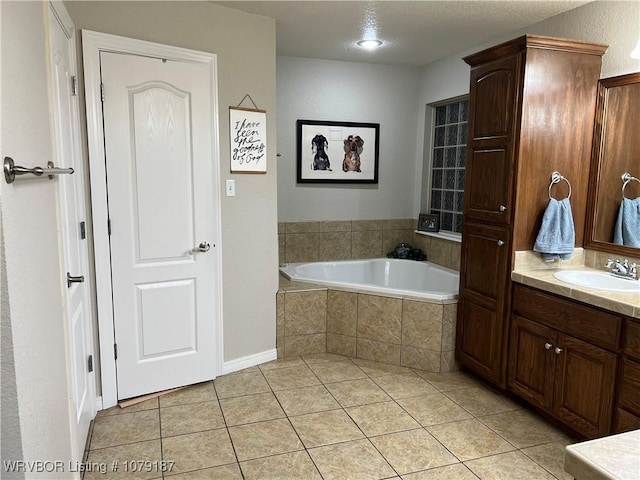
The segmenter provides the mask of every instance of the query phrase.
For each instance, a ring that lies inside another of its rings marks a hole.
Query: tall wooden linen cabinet
[[[464,200],[462,244],[456,346],[456,360],[463,366],[501,388],[506,388],[509,319],[512,289],[510,274],[513,269],[514,251],[532,250],[548,199],[551,173],[558,170],[571,184],[571,201],[576,233],[576,246],[582,246],[585,220],[597,83],[606,46],[563,39],[527,35],[463,58],[471,66],[468,129],[468,149]],[[568,196],[567,184],[562,182],[550,190],[557,199]]]

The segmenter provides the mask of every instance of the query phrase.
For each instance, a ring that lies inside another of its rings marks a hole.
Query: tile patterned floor
[[[564,445],[575,441],[528,410],[497,393],[465,373],[432,373],[329,354],[320,354],[279,360],[228,375],[123,409],[116,407],[100,412],[94,421],[86,461],[95,470],[86,472],[84,479],[166,479],[175,480],[240,479],[363,480],[393,479],[416,480],[521,480],[571,479],[563,470]]]

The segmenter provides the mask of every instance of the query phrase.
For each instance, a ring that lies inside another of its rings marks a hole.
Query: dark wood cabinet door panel
[[[511,221],[511,214],[512,210],[511,199],[513,180],[513,169],[512,152],[510,146],[485,147],[475,147],[469,146],[465,188],[464,211],[465,219],[484,221],[507,224]]]
[[[505,297],[506,286],[508,278],[508,268],[510,232],[505,228],[488,226],[469,223],[465,223],[463,227],[463,237],[461,261],[461,276],[460,291],[462,295],[475,296],[474,301],[488,305],[496,305],[502,302]]]
[[[503,340],[502,327],[502,320],[498,318],[495,310],[475,303],[462,297],[458,304],[458,313],[456,347],[456,360],[484,378],[498,384],[503,383],[501,369]]]
[[[622,318],[610,313],[606,312],[559,297],[522,286],[517,285],[514,287],[512,308],[515,313],[594,344],[609,349],[616,350],[620,349],[622,322]]]
[[[621,433],[633,430],[640,429],[640,417],[634,415],[622,409],[617,409],[616,418],[613,433]]]
[[[555,414],[563,421],[579,432],[590,437],[605,435],[610,432],[613,407],[613,400],[617,355],[572,337],[562,334],[558,334],[558,346],[560,350],[556,355]]]
[[[640,322],[628,319],[626,322],[626,337],[624,349],[625,354],[640,360]]]
[[[555,354],[553,349],[556,345],[556,332],[552,329],[518,316],[513,316],[510,338],[508,381],[509,389],[520,395],[533,404],[544,409],[551,409],[553,401],[553,386]]]
[[[618,402],[618,406],[629,410],[635,414],[640,416],[640,364],[624,358],[623,363],[622,376],[620,393]]]
[[[471,135],[469,137],[470,141],[482,140],[499,137],[507,138],[513,134],[517,103],[517,89],[520,76],[520,55],[514,55],[472,68],[470,82],[470,107],[469,126]]]

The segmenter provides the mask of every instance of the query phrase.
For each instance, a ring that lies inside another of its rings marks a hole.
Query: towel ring
[[[565,198],[569,198],[571,197],[572,189],[571,185],[568,179],[563,176],[558,172],[554,171],[551,176],[551,181],[549,185],[548,192],[549,199],[553,198],[551,194],[551,189],[553,185],[557,184],[562,180],[564,180],[567,184],[569,189],[568,196]]]
[[[639,183],[640,183],[640,180],[637,178],[628,173],[624,173],[621,177],[622,181],[622,196],[623,198],[627,198],[624,193],[627,186],[631,181],[635,181]]]

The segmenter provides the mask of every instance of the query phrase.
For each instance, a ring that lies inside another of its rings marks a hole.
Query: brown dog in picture
[[[360,136],[349,135],[344,141],[345,156],[343,162],[342,168],[344,172],[354,171],[357,172],[361,172],[361,164],[360,155],[363,149],[364,142]]]

